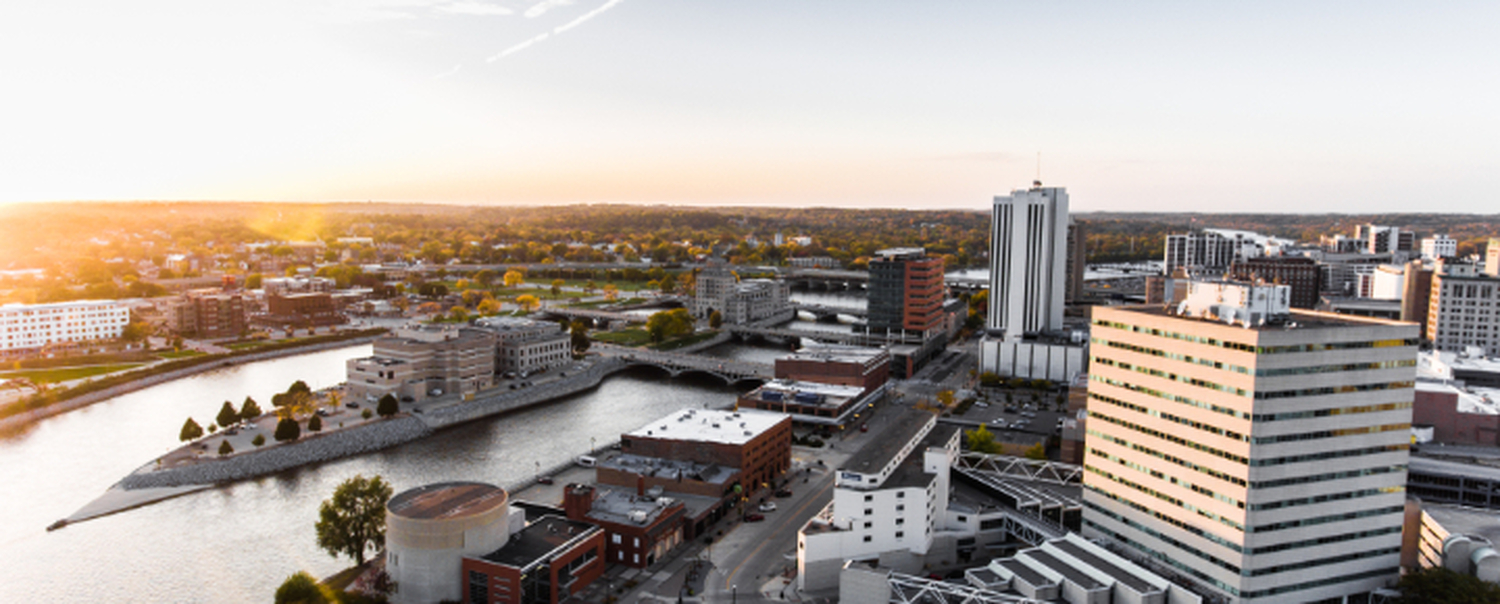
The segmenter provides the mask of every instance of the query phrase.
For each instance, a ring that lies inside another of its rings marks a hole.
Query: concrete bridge
[[[548,307],[540,310],[539,313],[556,317],[565,317],[571,319],[585,319],[594,321],[598,325],[604,325],[620,323],[646,323],[648,316],[629,313],[578,308],[562,307]]]
[[[788,342],[805,338],[834,343],[878,347],[893,343],[920,344],[922,340],[918,333],[904,337],[898,334],[887,334],[800,330],[754,325],[727,325],[723,328],[743,340],[758,338]]]
[[[791,306],[793,310],[811,313],[819,322],[835,322],[839,314],[861,317],[868,317],[868,309],[838,306],[792,302]]]
[[[679,353],[653,351],[615,346],[596,344],[595,350],[602,354],[610,356],[629,366],[653,367],[664,370],[673,378],[688,373],[706,374],[720,379],[730,385],[745,381],[768,381],[774,378],[774,367],[768,364],[749,362]]]

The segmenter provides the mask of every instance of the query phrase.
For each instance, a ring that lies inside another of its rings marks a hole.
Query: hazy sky
[[[1500,2],[1184,2],[493,0],[46,1],[0,5],[0,201],[83,199],[372,200],[484,203],[622,202],[986,208],[993,196],[1030,183],[1040,151],[1044,182],[1069,188],[1075,210],[1334,211],[1500,212]]]

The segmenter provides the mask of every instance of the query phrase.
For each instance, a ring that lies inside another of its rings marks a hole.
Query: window
[[[895,522],[896,525],[899,526],[904,525],[904,518],[897,518]]]
[[[898,499],[902,499],[906,496],[904,491],[901,491],[897,492],[896,496]]]
[[[863,537],[863,542],[867,543],[872,541],[872,536],[867,535]]]
[[[634,541],[633,545],[638,548],[641,544],[640,543],[640,539],[641,538],[637,537],[632,541]]]
[[[898,531],[894,534],[897,539],[900,539],[904,538],[904,532],[902,531]]]
[[[865,509],[864,510],[864,515],[868,516],[873,514],[873,509],[871,508],[867,508]]]
[[[863,527],[866,529],[871,529],[873,526],[873,522],[867,521],[863,523]]]
[[[896,511],[901,512],[899,511],[904,511],[904,505],[899,503],[896,507]]]
[[[613,543],[618,545],[622,543],[621,535],[617,534],[613,534],[612,539]]]
[[[869,494],[865,494],[867,495],[864,495],[864,500],[865,502],[869,502],[873,501],[873,495]]]

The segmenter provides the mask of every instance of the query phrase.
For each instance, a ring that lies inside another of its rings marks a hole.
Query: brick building
[[[544,516],[510,537],[503,547],[484,555],[465,557],[462,562],[463,602],[474,604],[555,604],[577,593],[601,576],[606,566],[605,530],[588,523],[555,516]]]
[[[322,327],[343,324],[348,320],[338,311],[331,294],[324,292],[319,293],[283,294],[271,294],[266,296],[267,313],[252,319],[256,325],[271,328],[303,328]]]
[[[211,289],[185,291],[180,302],[172,307],[169,326],[174,332],[192,337],[211,338],[239,337],[247,328],[247,317],[245,300],[242,293]]]
[[[637,568],[646,568],[684,541],[684,526],[685,504],[668,497],[647,495],[642,491],[632,492],[627,490],[570,483],[564,490],[564,509],[569,519],[591,523],[602,529],[605,548],[604,557],[607,562]]]
[[[1424,382],[1417,382],[1412,418],[1413,427],[1433,427],[1433,442],[1450,445],[1473,445],[1493,447],[1500,444],[1500,392],[1492,389],[1472,389],[1468,391],[1450,385]]]
[[[859,387],[868,393],[887,383],[890,372],[890,354],[884,349],[835,345],[814,345],[803,347],[791,355],[775,360],[775,378],[780,379]]]
[[[622,436],[620,445],[623,453],[646,457],[680,460],[738,468],[740,472],[739,480],[745,492],[752,492],[770,483],[790,468],[791,450],[791,417],[782,414],[757,411],[723,411],[688,409],[675,413]]]
[[[1292,308],[1313,309],[1319,304],[1322,272],[1312,258],[1287,256],[1275,257],[1262,256],[1235,260],[1231,268],[1232,277],[1237,280],[1251,282],[1259,280],[1269,283],[1288,285],[1291,289],[1291,296],[1290,300]]]

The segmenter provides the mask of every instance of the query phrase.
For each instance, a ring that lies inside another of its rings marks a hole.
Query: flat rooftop
[[[1423,511],[1429,514],[1451,534],[1460,534],[1483,537],[1495,544],[1500,544],[1500,517],[1492,510],[1477,509],[1457,505],[1429,503],[1424,501],[1422,505]]]
[[[629,437],[742,445],[791,417],[785,414],[754,410],[727,411],[694,409],[683,409],[627,434]]]
[[[633,491],[596,485],[592,487],[595,491],[595,498],[588,517],[602,521],[624,524],[648,525],[656,521],[672,505],[677,503],[674,497],[666,496],[655,498],[638,496]]]
[[[848,459],[840,469],[865,474],[876,474],[892,461],[905,445],[909,443],[935,416],[929,412],[896,405],[884,406],[883,412],[896,414],[881,433]]]
[[[547,558],[572,540],[584,535],[603,530],[598,527],[584,522],[574,521],[558,516],[545,516],[533,522],[520,532],[511,535],[505,545],[496,551],[484,555],[481,559],[516,568],[526,568],[539,561]]]
[[[817,344],[800,348],[793,353],[778,360],[814,361],[823,362],[864,363],[888,354],[883,349],[857,346],[830,344]]]
[[[1432,475],[1443,475],[1476,478],[1493,481],[1500,482],[1500,468],[1490,466],[1457,462],[1435,459],[1418,455],[1411,455],[1408,461],[1408,471]]]
[[[598,462],[598,466],[646,476],[678,480],[691,480],[716,484],[722,484],[735,476],[739,469],[715,464],[704,464],[690,461],[626,454],[622,453]]]
[[[391,513],[405,518],[426,519],[457,518],[482,513],[507,504],[507,494],[505,490],[493,485],[475,482],[443,482],[417,487],[398,494],[388,502],[387,508]]]
[[[1235,322],[1234,327],[1258,331],[1276,331],[1388,325],[1407,325],[1403,323],[1374,318],[1304,310],[1293,308],[1288,315],[1289,319],[1285,323],[1263,325],[1246,328]],[[1106,307],[1112,310],[1125,311],[1155,316],[1198,321],[1220,325],[1226,325],[1223,320],[1178,315],[1169,309],[1169,305],[1130,305]]]
[[[880,488],[901,488],[924,487],[932,482],[934,475],[927,473],[924,468],[923,452],[932,447],[942,446],[958,431],[957,427],[938,423],[923,439],[912,452],[882,484]]]

